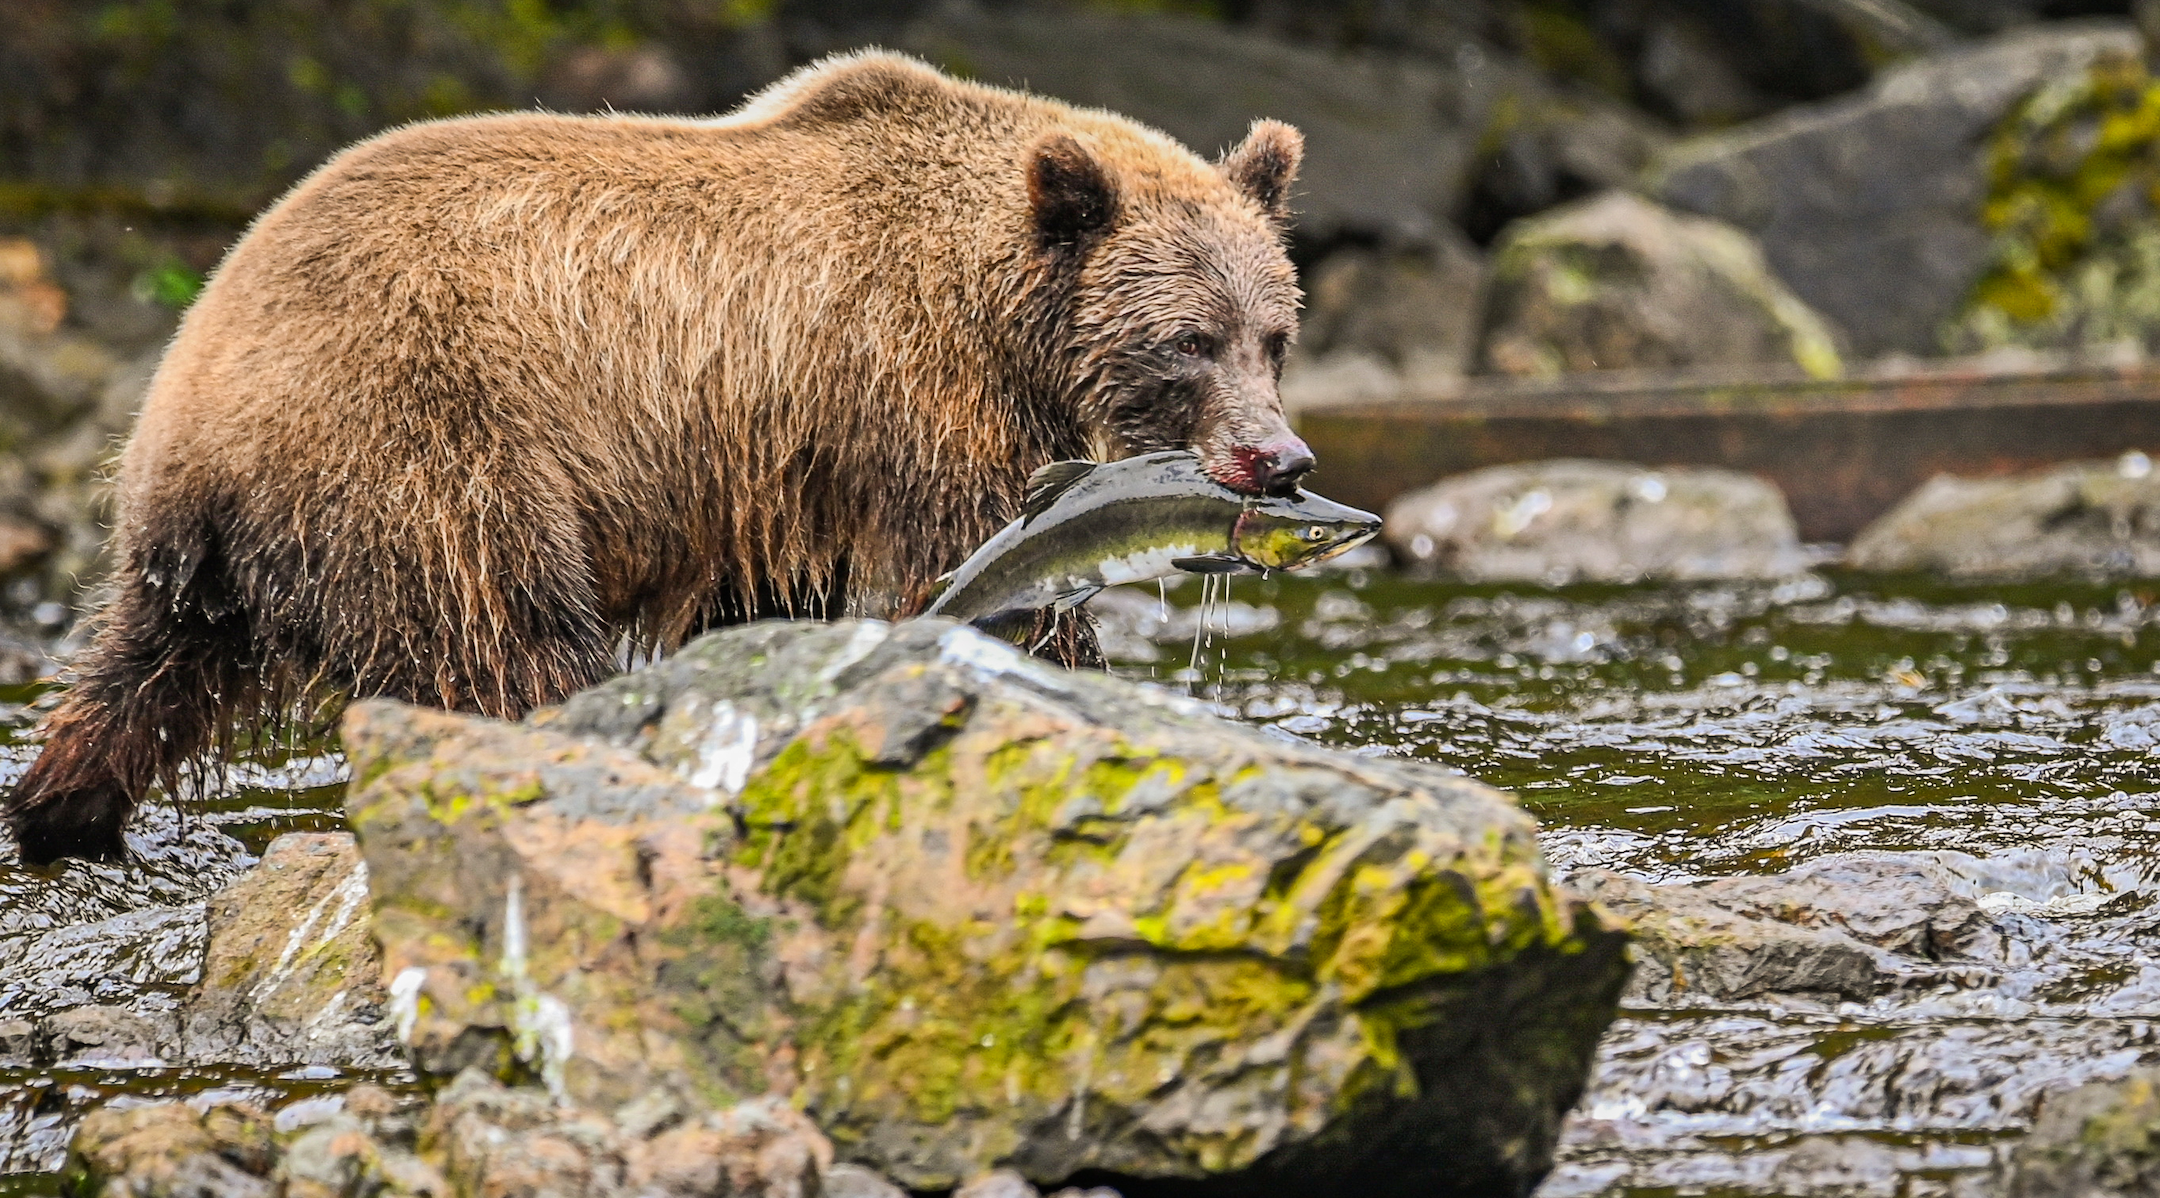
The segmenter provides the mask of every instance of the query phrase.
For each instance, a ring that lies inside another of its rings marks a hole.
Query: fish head
[[[1163,450],[1192,449],[1212,479],[1244,495],[1287,494],[1313,465],[1313,452],[1290,428],[1277,390],[1284,357],[1296,334],[1301,295],[1287,251],[1287,193],[1303,144],[1290,127],[1261,121],[1244,142],[1213,164],[1194,159],[1173,170],[1132,171],[1129,153],[1068,137],[1041,148],[1030,190],[1042,215],[1079,211],[1092,221],[1083,234],[1059,234],[1049,261],[1071,273],[1060,361],[1072,363],[1073,447],[1102,462]]]
[[[1373,514],[1302,491],[1288,497],[1271,498],[1249,503],[1239,516],[1232,537],[1232,553],[1265,570],[1296,569],[1328,560],[1372,538],[1381,528],[1381,518]]]

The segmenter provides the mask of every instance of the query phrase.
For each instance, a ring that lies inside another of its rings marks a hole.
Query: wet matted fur
[[[27,861],[122,854],[121,829],[143,791],[214,760],[232,733],[315,700],[370,694],[511,718],[605,678],[623,641],[663,651],[702,627],[770,612],[896,614],[1014,513],[1026,474],[1048,460],[1192,445],[1224,482],[1251,487],[1254,449],[1290,439],[1274,386],[1299,299],[1282,243],[1298,134],[1269,121],[1213,164],[1157,133],[1109,114],[951,79],[905,57],[868,53],[806,67],[721,120],[512,114],[409,125],[344,151],[263,215],[212,278],[164,359],[121,465],[113,586],[69,691],[6,812]]]

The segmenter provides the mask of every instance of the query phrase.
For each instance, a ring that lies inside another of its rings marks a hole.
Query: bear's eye
[[[1266,352],[1271,362],[1278,366],[1282,365],[1287,349],[1288,338],[1286,334],[1278,332],[1268,335],[1265,345]]]
[[[1174,343],[1175,350],[1180,356],[1196,358],[1203,356],[1208,348],[1206,339],[1199,334],[1189,332],[1179,336]]]

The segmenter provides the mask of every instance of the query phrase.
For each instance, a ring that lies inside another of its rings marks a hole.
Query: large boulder
[[[2091,1083],[2047,1098],[2030,1134],[2017,1146],[2005,1192],[2012,1198],[2149,1198],[2160,1193],[2160,1071],[2147,1067],[2119,1080]]]
[[[1654,468],[1624,463],[1565,459],[1483,469],[1447,479],[1398,498],[1386,511],[1384,535],[1397,554],[1414,566],[1480,580],[1545,582],[1781,578],[1797,573],[1807,565],[1791,514],[1777,489],[1751,475],[1711,468]]]
[[[1484,325],[1483,366],[1502,374],[1548,376],[1587,370],[1715,365],[1796,365],[1815,377],[1833,377],[1842,371],[1837,332],[1771,274],[1759,249],[1744,233],[1720,222],[1679,215],[1627,192],[1610,192],[1512,225],[1496,251]]]
[[[945,1188],[995,1166],[1049,1182],[1089,1168],[1143,1177],[1222,1177],[1310,1192],[1524,1192],[1540,1175],[1624,976],[1620,935],[1548,882],[1530,819],[1498,792],[1421,763],[1348,757],[1220,721],[1190,700],[1109,677],[1048,667],[957,624],[767,623],[703,638],[661,665],[606,683],[522,727],[375,701],[354,706],[343,731],[355,774],[348,810],[368,864],[394,1019],[421,1070],[523,1076],[586,1110],[665,1101],[693,1113],[768,1094],[800,1108],[833,1138],[838,1154],[916,1189]]]
[[[1532,69],[1474,46],[1446,58],[1324,50],[1184,16],[952,5],[909,25],[899,45],[957,74],[1131,115],[1207,155],[1237,142],[1254,118],[1273,117],[1297,125],[1306,136],[1306,157],[1295,199],[1301,234],[1324,242],[1347,233],[1419,244],[1438,236],[1488,174],[1503,166],[1520,177],[1500,189],[1524,194],[1508,202],[1542,207],[1585,189],[1622,184],[1665,143],[1653,126],[1611,102],[1558,89]]]
[[[2137,56],[2142,50],[2136,30],[2123,22],[2023,28],[1982,44],[1955,49],[1888,71],[1859,94],[1804,107],[1673,147],[1653,166],[1647,183],[1652,195],[1674,208],[1718,218],[1755,236],[1774,271],[1798,296],[1846,331],[1859,354],[1938,352],[1944,325],[1962,306],[1992,260],[1993,240],[1982,224],[1982,205],[1989,189],[1987,140],[2023,99],[2047,81],[2074,75],[2106,56]]]
[[[1999,128],[1989,146],[1989,188],[1980,223],[1994,237],[1989,266],[1945,333],[1947,349],[1981,352],[2007,346],[2052,350],[2131,345],[2147,353],[2160,351],[2160,205],[2160,87],[2141,55],[2105,55],[2085,69],[2051,80],[2028,97]]]
[[[2114,462],[2075,463],[2019,476],[1984,479],[1937,476],[1863,531],[1852,543],[1845,562],[1858,569],[1888,572],[1931,571],[1972,578],[2013,578],[2063,574],[2102,577],[2160,577],[2160,481],[2144,453],[2131,453]]]

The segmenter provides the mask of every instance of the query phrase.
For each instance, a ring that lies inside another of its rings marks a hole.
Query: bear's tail
[[[44,865],[64,856],[109,861],[125,859],[124,830],[144,792],[156,782],[179,796],[189,768],[200,763],[238,705],[257,699],[262,688],[244,619],[228,605],[203,603],[205,589],[223,589],[215,556],[203,554],[177,576],[155,570],[127,570],[98,618],[98,630],[77,663],[77,679],[44,726],[44,748],[7,799],[4,816],[26,864]]]

